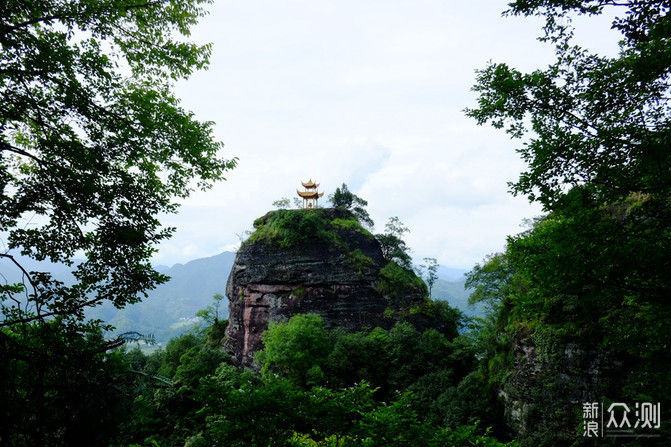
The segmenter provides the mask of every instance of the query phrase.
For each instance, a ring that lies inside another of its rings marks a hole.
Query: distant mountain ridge
[[[465,279],[465,274],[469,271],[465,269],[447,267],[439,264],[438,268],[437,273],[440,279],[451,282],[463,282]]]
[[[213,302],[212,297],[217,293],[225,295],[226,284],[236,256],[236,252],[224,252],[216,256],[201,258],[182,264],[176,264],[171,267],[161,266],[160,272],[172,277],[170,281],[149,292],[149,296],[141,302],[121,310],[110,308],[105,309],[105,314],[98,317],[117,327],[116,333],[133,330],[143,333],[153,334],[159,343],[166,343],[169,339],[185,332],[197,322],[195,315],[197,311],[205,308]],[[466,270],[439,266],[438,272],[439,278],[434,285],[432,294],[434,299],[444,300],[469,316],[478,315],[479,311],[468,306],[469,292],[464,289]],[[224,302],[220,309],[220,317],[228,318],[228,302]]]
[[[156,269],[172,278],[167,282],[148,292],[148,297],[138,303],[119,310],[107,304],[94,309],[88,314],[93,318],[98,318],[116,327],[115,333],[122,333],[128,331],[135,331],[145,334],[153,334],[158,343],[165,343],[174,337],[181,335],[197,323],[196,312],[212,304],[214,294],[225,294],[226,283],[235,258],[235,252],[224,252],[215,256],[197,259],[183,264],[176,264],[171,267],[160,266]],[[219,314],[226,319],[228,315],[227,306],[222,306]]]
[[[108,304],[90,309],[86,314],[91,318],[98,318],[115,327],[115,334],[131,331],[154,335],[158,343],[166,344],[171,338],[181,335],[197,323],[196,312],[213,303],[212,297],[218,293],[224,295],[228,278],[232,268],[236,253],[232,252],[223,252],[214,256],[196,259],[183,264],[179,263],[169,267],[162,265],[154,267],[159,271],[171,277],[170,281],[148,292],[148,297],[141,302],[119,310]],[[465,278],[463,270],[440,266],[438,272],[439,278],[434,285],[432,295],[434,299],[446,300],[450,305],[459,309],[467,315],[473,315],[478,313],[477,309],[469,308],[467,303],[469,292],[464,289]],[[41,263],[21,256],[20,261],[29,270],[47,270],[53,272],[55,278],[68,282],[73,279],[67,266],[48,263]],[[0,275],[4,276],[8,283],[17,282],[21,279],[16,270],[8,266],[0,266]],[[221,318],[228,318],[228,302],[220,307]]]

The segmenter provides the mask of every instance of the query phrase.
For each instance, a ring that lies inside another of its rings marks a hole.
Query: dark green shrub
[[[422,291],[428,295],[428,290],[423,280],[415,275],[412,270],[406,269],[393,262],[388,262],[386,266],[379,271],[379,283],[377,288],[380,293],[387,295],[393,298],[397,298],[402,290],[403,291],[414,288]]]

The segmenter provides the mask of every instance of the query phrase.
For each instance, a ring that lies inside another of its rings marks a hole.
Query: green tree
[[[159,375],[172,379],[174,376],[180,364],[180,359],[188,350],[200,346],[202,342],[200,338],[195,333],[186,333],[170,340],[161,356],[161,364],[158,370]]]
[[[117,435],[117,427],[125,418],[125,414],[131,402],[126,398],[134,386],[132,378],[128,373],[128,366],[118,352],[107,353],[99,347],[105,343],[100,330],[91,325],[85,334],[70,331],[68,323],[61,318],[57,317],[40,325],[27,325],[23,327],[23,335],[31,341],[29,347],[39,353],[15,358],[8,357],[14,353],[5,348],[10,343],[8,331],[4,330],[2,334],[4,345],[0,351],[0,390],[1,410],[3,418],[0,422],[0,444],[11,446],[53,445],[58,446],[85,445],[105,445]]]
[[[77,399],[73,380],[59,381],[65,371],[78,365],[84,369],[92,357],[124,342],[121,337],[111,342],[87,336],[99,323],[84,323],[86,308],[110,300],[117,308],[140,300],[148,290],[168,279],[153,269],[149,262],[157,244],[169,237],[174,229],[161,227],[158,215],[177,211],[177,200],[185,198],[196,188],[206,189],[237,163],[219,157],[222,144],[213,139],[211,122],[198,122],[192,113],[181,108],[171,91],[175,82],[208,65],[210,45],[198,46],[188,41],[189,31],[204,13],[205,0],[187,0],[180,2],[129,2],[118,0],[85,0],[29,2],[9,0],[0,7],[0,228],[9,250],[0,254],[0,260],[24,278],[22,284],[3,286],[0,307],[0,365],[5,373],[15,370],[22,361],[33,366],[31,372],[14,376],[15,387],[7,389],[3,401],[24,401],[25,392],[58,393],[60,400],[43,402],[45,414],[71,414],[66,402]],[[42,440],[41,419],[29,424],[28,408],[3,408],[0,412],[0,431],[5,436],[22,432],[19,445],[61,445],[81,423],[72,418]],[[67,284],[54,280],[48,272],[28,271],[14,254],[20,253],[36,260],[67,264],[73,268],[74,283]],[[53,358],[56,351],[69,359],[66,366]],[[88,409],[92,417],[100,410],[91,398]]]
[[[503,63],[493,63],[479,72],[474,90],[479,94],[478,108],[466,111],[481,124],[488,122],[498,128],[504,128],[514,138],[530,137],[518,151],[530,167],[512,187],[514,193],[526,194],[532,200],[538,200],[550,211],[562,198],[568,187],[588,184],[599,202],[615,203],[637,193],[650,194],[653,200],[668,193],[671,182],[671,155],[667,149],[669,138],[669,73],[671,69],[671,53],[666,42],[670,35],[668,2],[661,0],[642,2],[615,2],[604,0],[563,1],[559,0],[520,0],[511,3],[507,14],[528,16],[539,15],[546,18],[545,35],[540,39],[555,44],[556,61],[546,69],[523,73]],[[621,33],[620,50],[616,57],[599,56],[573,43],[570,14],[600,15],[606,8],[614,8],[617,15],[611,27]]]
[[[528,232],[510,239],[506,260],[528,285],[525,309],[539,311],[559,321],[570,309],[582,309],[587,320],[597,313],[609,316],[601,320],[604,324],[619,314],[632,322],[653,310],[660,319],[671,312],[664,297],[671,291],[671,265],[665,260],[671,252],[671,154],[666,149],[671,138],[671,116],[668,93],[671,52],[665,42],[671,35],[668,23],[669,5],[660,1],[622,3],[612,27],[622,33],[618,57],[597,56],[573,44],[568,14],[599,14],[614,3],[603,1],[519,1],[511,4],[510,14],[543,15],[547,20],[543,39],[555,44],[557,61],[547,69],[524,74],[503,64],[493,64],[480,72],[475,90],[480,93],[479,108],[467,112],[481,123],[490,122],[497,127],[505,127],[512,136],[522,139],[530,130],[533,134],[519,151],[530,167],[513,186],[513,192],[527,194],[530,199],[540,201],[549,213]],[[621,337],[628,331],[639,332],[632,324],[625,324]]]
[[[368,204],[367,201],[359,197],[350,191],[344,182],[341,187],[336,188],[335,192],[329,196],[332,206],[338,208],[343,208],[353,212],[361,224],[369,228],[373,227],[374,223],[369,214],[365,208]]]
[[[505,304],[510,302],[511,297],[523,295],[528,289],[521,275],[516,274],[515,267],[505,252],[486,256],[482,264],[476,264],[473,269],[468,273],[464,287],[472,291],[468,301],[469,305],[484,304],[489,314],[496,314]]]
[[[411,445],[426,446],[440,445],[461,446],[481,445],[490,446],[504,446],[491,437],[477,435],[475,425],[460,426],[453,430],[447,429],[424,422],[418,416],[413,395],[409,393],[398,394],[386,403],[375,399],[377,391],[365,382],[337,390],[314,386],[309,390],[298,388],[282,377],[268,376],[263,380],[248,371],[242,371],[223,364],[215,374],[203,379],[198,394],[203,406],[200,412],[206,415],[207,427],[189,439],[187,445],[200,446],[220,445],[243,446],[372,446],[380,445],[403,446]]]
[[[432,296],[432,289],[435,282],[438,278],[437,272],[438,268],[438,263],[436,258],[428,258],[424,258],[425,264],[420,265],[420,271],[428,287],[429,294],[429,298],[433,297]]]
[[[291,202],[289,198],[284,197],[282,198],[274,201],[272,204],[275,208],[280,209],[289,209],[291,205]]]
[[[323,380],[323,374],[322,367],[330,350],[330,344],[328,334],[323,327],[323,320],[316,314],[299,314],[294,316],[287,323],[277,323],[271,322],[263,337],[264,350],[258,354],[258,359],[262,366],[261,371],[264,376],[280,373],[297,385],[317,384]]]
[[[209,325],[213,325],[220,322],[220,315],[222,303],[225,303],[226,297],[218,293],[213,296],[213,303],[209,305],[206,309],[200,310],[195,315],[205,320],[203,321]]]
[[[524,234],[509,238],[506,253],[476,271],[476,299],[502,299],[501,316],[508,336],[530,333],[554,355],[561,355],[561,349],[553,348],[579,335],[584,346],[602,346],[601,355],[613,364],[626,365],[589,393],[603,393],[608,399],[668,401],[669,378],[663,371],[671,364],[671,357],[658,340],[671,338],[667,323],[671,315],[671,265],[668,261],[671,250],[671,115],[670,98],[671,49],[668,44],[671,35],[669,2],[659,0],[615,2],[603,0],[520,0],[512,2],[508,14],[545,17],[543,41],[555,45],[556,61],[546,69],[523,73],[502,63],[491,64],[480,72],[474,90],[479,93],[478,108],[466,111],[479,122],[505,129],[512,137],[526,140],[518,151],[529,167],[511,187],[514,194],[524,194],[543,205],[547,215]],[[619,53],[612,57],[595,54],[575,43],[571,20],[572,15],[597,15],[611,9],[614,13],[612,28],[620,33]],[[538,418],[562,417],[559,412],[549,408],[547,413],[538,412]],[[561,442],[553,436],[567,436],[553,429],[544,442]],[[543,436],[530,436],[527,443],[536,445]],[[548,400],[538,386],[536,398]],[[549,366],[559,371],[562,365],[554,363]]]
[[[365,381],[374,387],[379,388],[378,395],[386,395],[388,391],[388,377],[390,366],[388,332],[378,327],[369,332],[343,333],[335,330],[331,336],[335,338],[333,348],[329,354],[326,365],[328,383],[332,386],[347,387]]]
[[[207,345],[211,347],[218,347],[223,338],[229,320],[220,318],[221,306],[227,302],[227,297],[218,293],[213,296],[213,303],[206,308],[196,312],[196,316],[202,318],[206,325],[201,331]]]
[[[158,214],[177,211],[176,199],[187,197],[194,187],[207,188],[236,163],[217,157],[222,145],[213,139],[211,122],[198,123],[190,112],[183,110],[170,92],[173,82],[206,65],[211,47],[200,47],[180,39],[204,12],[200,0],[182,2],[178,8],[162,2],[131,4],[116,0],[103,1],[39,2],[5,2],[2,13],[0,84],[3,106],[0,110],[0,177],[2,184],[0,231],[6,234],[8,247],[34,258],[72,265],[77,284],[69,287],[55,281],[46,273],[24,272],[28,304],[18,296],[10,295],[10,306],[3,304],[3,327],[33,322],[57,315],[81,320],[84,308],[110,299],[117,307],[137,301],[144,291],[167,279],[151,268],[148,261],[158,243],[171,235],[173,229],[161,227]],[[10,253],[1,254],[6,262],[19,264]],[[84,261],[73,265],[74,256],[84,256]],[[130,77],[120,68],[127,65]]]
[[[128,419],[118,429],[118,445],[155,442],[162,446],[182,446],[187,439],[205,428],[205,418],[200,413],[201,404],[197,397],[201,380],[214,373],[229,358],[216,346],[211,346],[205,338],[193,333],[188,333],[179,337],[171,339],[165,350],[160,349],[143,358],[141,353],[131,351],[125,358],[133,362],[134,373],[140,376],[135,382],[136,386],[131,394],[133,399]]]
[[[220,445],[243,446],[278,446],[305,445],[296,441],[310,442],[306,445],[313,445],[313,438],[319,441],[332,437],[337,440],[335,445],[361,445],[358,426],[364,415],[376,407],[372,397],[375,390],[365,383],[335,391],[320,387],[303,390],[282,377],[268,376],[264,380],[250,372],[223,365],[214,374],[202,380],[200,395],[203,405],[202,412],[207,415],[207,429],[192,438],[188,445],[201,446]]]
[[[395,262],[403,268],[408,269],[412,269],[412,260],[409,254],[410,250],[403,239],[404,234],[410,231],[400,220],[397,216],[389,218],[385,226],[385,233],[377,234],[375,236],[381,246],[384,258],[389,261]]]

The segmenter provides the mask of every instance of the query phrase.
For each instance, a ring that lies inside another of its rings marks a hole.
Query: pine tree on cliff
[[[334,208],[343,208],[353,212],[361,224],[371,229],[374,225],[374,222],[365,208],[368,204],[368,202],[350,191],[344,182],[341,187],[336,188],[335,192],[328,197]]]

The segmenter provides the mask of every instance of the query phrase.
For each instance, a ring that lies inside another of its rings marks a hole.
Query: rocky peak
[[[227,283],[230,316],[223,347],[238,364],[249,366],[253,365],[254,353],[263,348],[261,336],[271,321],[285,321],[298,313],[315,313],[322,317],[327,328],[342,327],[352,332],[368,327],[389,328],[404,315],[409,315],[410,308],[424,302],[426,295],[426,285],[413,273],[385,260],[378,241],[358,223],[353,214],[344,209],[313,209],[309,210],[279,210],[268,213],[254,222],[255,231],[239,250]]]

